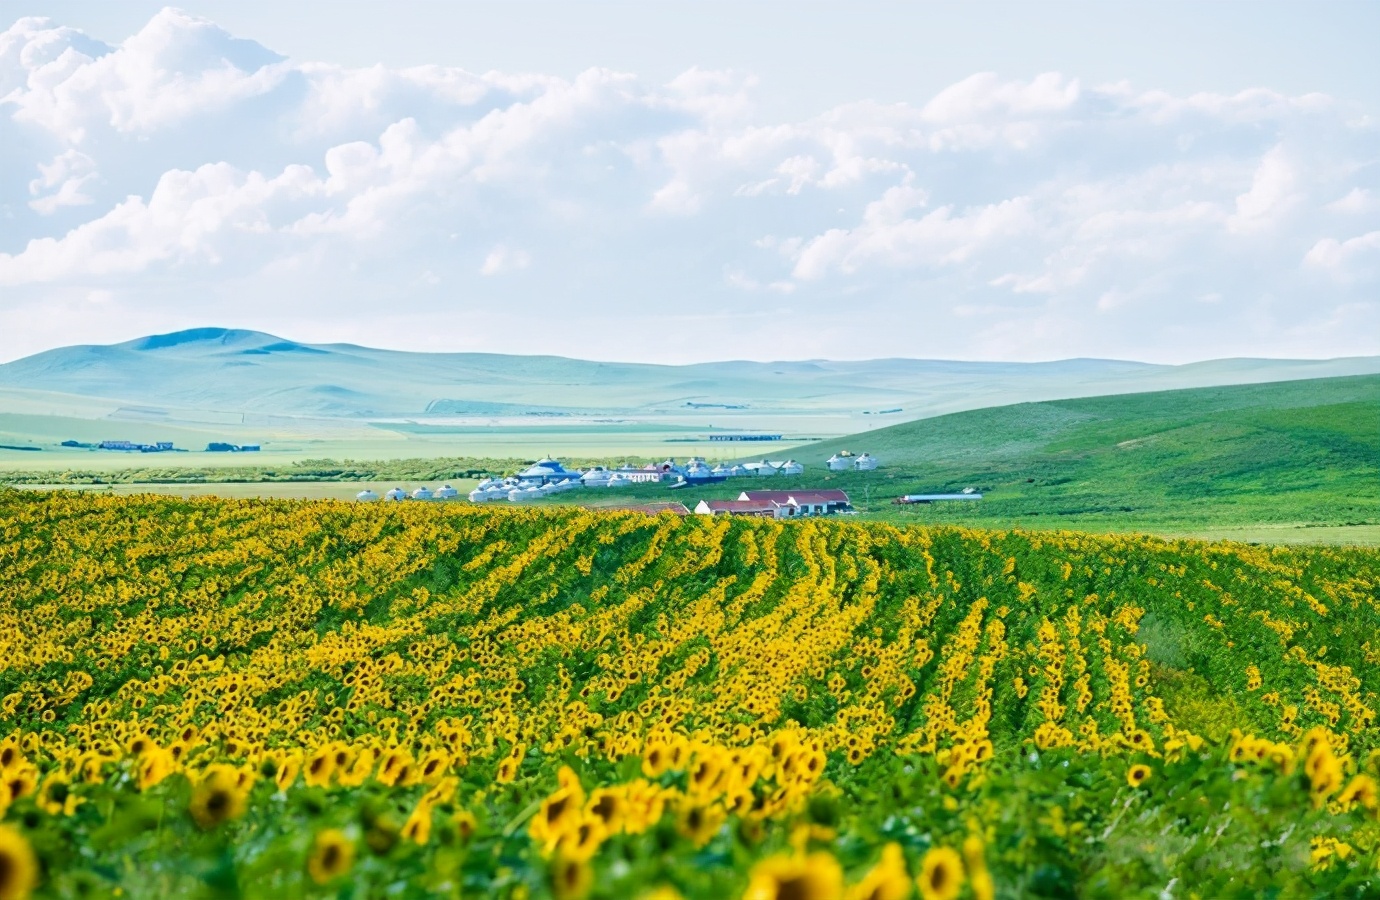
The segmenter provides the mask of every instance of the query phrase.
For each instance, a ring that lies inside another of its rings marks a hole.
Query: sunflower
[[[18,831],[9,826],[0,825],[0,900],[21,900],[28,897],[37,882],[38,872],[37,861],[28,842]]]
[[[530,836],[535,840],[544,843],[549,848],[553,847],[560,837],[578,821],[584,798],[583,792],[577,784],[572,787],[558,789],[543,802],[539,811],[533,818],[529,827]]]
[[[718,806],[703,806],[689,802],[682,809],[677,819],[676,827],[678,832],[690,840],[698,847],[702,847],[717,833],[725,818],[723,811]]]
[[[422,762],[418,771],[418,776],[423,783],[433,784],[442,778],[451,765],[451,760],[448,754],[441,751],[432,751]]]
[[[365,751],[355,755],[348,769],[343,770],[337,769],[337,780],[340,785],[346,787],[357,787],[363,784],[372,773],[375,762],[375,757],[371,751]]]
[[[141,791],[146,790],[158,784],[176,769],[176,762],[169,752],[159,749],[149,749],[139,760],[137,767],[137,785]]]
[[[308,873],[314,882],[323,885],[347,873],[353,865],[355,850],[354,845],[344,833],[337,829],[326,829],[316,834],[307,864]]]
[[[1319,809],[1326,800],[1342,786],[1342,772],[1341,763],[1328,752],[1317,764],[1313,765],[1313,757],[1310,757],[1310,788],[1314,807]]]
[[[454,813],[451,821],[462,844],[466,844],[471,840],[478,829],[477,819],[471,811],[462,809]]]
[[[1349,807],[1354,804],[1359,804],[1362,808],[1372,811],[1376,810],[1378,803],[1377,786],[1375,781],[1370,775],[1360,774],[1354,777],[1338,797],[1338,801],[1344,806]]]
[[[994,882],[986,866],[983,842],[977,835],[970,835],[963,843],[963,855],[974,900],[993,900],[995,893]]]
[[[641,769],[644,775],[649,778],[657,778],[666,771],[669,763],[669,752],[667,747],[660,743],[650,743],[644,752]]]
[[[714,756],[704,755],[697,759],[690,772],[688,786],[691,793],[702,794],[708,794],[712,793],[723,772],[721,761]]]
[[[525,748],[515,745],[509,755],[501,761],[495,774],[495,780],[499,783],[509,783],[513,781],[518,772],[526,753]]]
[[[607,837],[608,833],[600,819],[592,816],[585,816],[580,819],[574,827],[566,831],[558,840],[557,851],[560,856],[572,860],[587,861],[592,858]]]
[[[554,895],[560,900],[579,900],[587,896],[593,885],[593,874],[587,862],[558,857],[552,864],[549,872]]]
[[[36,799],[37,805],[51,816],[65,815],[71,816],[82,800],[72,792],[67,778],[55,772],[45,779]]]
[[[895,843],[890,843],[884,846],[881,859],[849,893],[850,900],[905,900],[911,895],[911,883],[906,871],[905,860],[899,845]]]
[[[28,765],[20,767],[12,767],[4,776],[4,781],[0,785],[0,793],[7,802],[13,802],[33,793],[37,785],[38,774],[36,769]]]
[[[934,847],[927,851],[922,861],[921,873],[917,880],[917,885],[923,900],[953,900],[958,897],[963,883],[963,866],[958,853],[949,847]]]
[[[307,785],[315,787],[328,787],[335,770],[336,765],[334,748],[328,746],[320,748],[312,753],[302,768],[303,778]]]
[[[292,752],[280,756],[276,759],[277,767],[274,777],[275,783],[279,791],[286,792],[295,782],[302,768],[302,761],[300,752]]]
[[[830,854],[821,852],[806,856],[778,855],[762,860],[753,867],[743,900],[834,900],[843,894],[843,874],[838,862]]]
[[[217,765],[209,768],[195,786],[189,805],[189,811],[198,826],[204,830],[212,829],[243,814],[245,807],[245,796],[238,787],[239,774],[236,769],[227,765]]]
[[[432,823],[432,805],[424,799],[417,804],[402,829],[402,836],[420,846],[426,845],[429,841]]]
[[[1149,766],[1142,764],[1135,764],[1128,769],[1126,778],[1128,783],[1131,787],[1139,787],[1151,777],[1152,771]]]
[[[587,809],[590,814],[600,819],[608,832],[613,833],[621,830],[627,804],[621,791],[616,789],[601,788],[594,791],[590,797]]]

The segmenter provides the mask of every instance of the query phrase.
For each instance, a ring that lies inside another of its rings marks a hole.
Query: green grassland
[[[1354,377],[1161,392],[1023,404],[946,415],[797,448],[793,454],[807,466],[805,476],[791,479],[734,479],[722,484],[671,491],[643,486],[625,489],[618,498],[671,495],[692,507],[699,499],[732,497],[747,487],[834,487],[846,489],[863,515],[897,522],[1102,531],[1133,531],[1287,541],[1334,538],[1373,541],[1380,523],[1380,376]],[[953,492],[969,487],[984,493],[982,501],[896,507],[889,501],[906,493]],[[872,472],[828,473],[823,460],[842,449],[876,454],[883,466]]]
[[[848,490],[861,515],[884,521],[1106,532],[1133,531],[1267,543],[1380,543],[1380,376],[1367,375],[1027,403],[950,414],[811,444],[711,445],[719,458],[750,449],[757,458],[794,456],[807,466],[804,477],[776,480],[736,479],[720,484],[674,490],[660,484],[566,493],[536,503],[611,506],[655,500],[678,500],[692,508],[701,499],[731,498],[747,487],[836,487]],[[406,486],[511,472],[538,454],[525,455],[513,454],[358,462],[216,454],[142,456],[84,453],[75,461],[118,459],[126,468],[32,466],[9,471],[2,480],[31,486],[98,481],[120,484],[119,492],[138,491],[140,485],[239,484],[200,492],[239,496],[349,496],[336,486],[305,493],[300,484],[318,482]],[[571,466],[704,453],[695,443],[644,445],[625,455],[570,452],[558,425],[543,451],[559,455]],[[906,493],[956,492],[969,487],[983,492],[982,501],[897,507],[890,500]],[[883,466],[874,472],[828,473],[824,460],[842,449],[875,454]],[[200,466],[191,457],[218,457]]]

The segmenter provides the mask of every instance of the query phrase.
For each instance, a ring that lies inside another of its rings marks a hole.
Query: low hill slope
[[[874,510],[900,494],[981,490],[982,501],[890,509],[907,520],[1020,524],[1035,528],[1127,523],[1147,527],[1282,522],[1322,524],[1380,523],[1380,376],[1359,376],[1030,403],[971,411],[917,421],[800,448],[792,453],[817,471],[830,454],[844,449],[875,454],[884,464],[877,472],[832,475],[827,482],[872,498]]]
[[[891,415],[911,418],[1003,402],[1204,384],[1236,383],[1380,371],[1380,358],[1303,361],[1277,360],[1222,360],[1179,366],[1082,359],[1026,364],[893,359],[855,361],[715,362],[678,366],[599,362],[544,356],[390,351],[343,344],[307,344],[253,331],[203,327],[106,346],[77,346],[55,349],[0,366],[0,390],[42,392],[52,396],[43,411],[57,414],[60,397],[102,398],[151,412],[206,411],[342,418],[554,414],[671,413],[693,410],[723,416],[728,409],[846,412],[899,410]]]
[[[202,895],[318,896],[314,885],[344,876],[358,895],[447,893],[458,882],[475,895],[637,897],[663,884],[693,898],[840,898],[846,896],[907,896],[917,874],[939,896],[1085,897],[1157,896],[1177,882],[1204,896],[1374,896],[1376,774],[1380,552],[1355,550],[1285,550],[1120,537],[890,527],[874,522],[780,522],[448,505],[196,501],[7,493],[0,507],[0,745],[10,806],[0,853],[36,848],[48,894]]]

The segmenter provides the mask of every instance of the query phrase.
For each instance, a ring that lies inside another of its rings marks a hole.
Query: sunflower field
[[[1088,534],[924,528],[828,520],[791,522],[441,505],[121,497],[4,492],[0,506],[0,897],[261,897],[748,898],[764,900],[1039,897],[1359,897],[1380,894],[1380,731],[1380,552],[1355,548],[1290,549]]]

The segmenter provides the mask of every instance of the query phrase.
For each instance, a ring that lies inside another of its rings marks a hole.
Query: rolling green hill
[[[908,520],[1019,524],[1044,527],[1091,523],[1200,526],[1275,523],[1330,525],[1380,524],[1380,376],[1360,376],[1031,403],[965,412],[913,422],[797,449],[796,455],[813,465],[840,448],[874,453],[884,464],[877,472],[838,474],[832,481],[882,500],[905,493],[946,492],[972,487],[984,492],[984,500],[969,505],[941,504],[891,508],[887,514]]]
[[[1017,404],[940,416],[799,447],[789,454],[807,465],[805,476],[787,480],[743,480],[673,492],[690,507],[700,499],[734,496],[745,487],[841,487],[866,515],[897,521],[1090,530],[1138,530],[1189,534],[1248,526],[1269,529],[1276,526],[1380,526],[1380,376],[1359,376]],[[896,507],[890,500],[906,493],[957,492],[969,487],[983,492],[982,501]],[[883,466],[874,472],[829,473],[826,458],[843,449],[877,455]],[[654,489],[630,489],[650,497]]]

